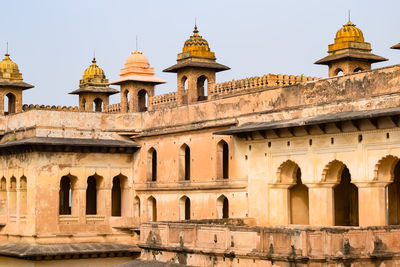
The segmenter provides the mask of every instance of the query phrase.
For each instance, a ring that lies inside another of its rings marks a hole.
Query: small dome
[[[9,54],[5,54],[5,55],[4,59],[0,62],[0,72],[14,74],[19,74],[19,69],[17,64],[10,59]]]
[[[340,40],[341,41],[350,41],[363,43],[364,41],[363,33],[362,32],[359,28],[355,27],[357,25],[355,25],[349,20],[336,34],[335,42]]]
[[[201,37],[198,33],[197,26],[195,26],[193,33],[193,34],[189,39],[185,41],[184,46],[182,51],[183,53],[191,51],[210,51],[209,45],[207,41]]]
[[[95,58],[93,58],[92,63],[84,72],[83,77],[82,79],[84,80],[96,78],[100,78],[104,79],[105,77],[104,71],[96,64],[96,62]]]
[[[149,68],[150,66],[150,65],[147,58],[143,55],[143,53],[137,50],[131,53],[131,54],[127,59],[125,64],[125,68],[133,67],[142,68]]]

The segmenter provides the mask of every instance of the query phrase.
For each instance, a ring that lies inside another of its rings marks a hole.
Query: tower
[[[120,73],[120,78],[110,83],[113,84],[120,85],[121,101],[121,112],[140,112],[147,111],[151,106],[151,102],[149,101],[154,95],[154,85],[165,83],[165,81],[154,76],[154,68],[150,67],[148,60],[141,51],[135,50],[127,59],[124,67]]]
[[[177,73],[178,97],[178,105],[187,104],[207,99],[208,92],[209,92],[214,88],[216,79],[216,72],[227,70],[231,69],[224,65],[217,63],[216,60],[215,53],[210,50],[208,42],[200,36],[196,25],[194,28],[193,34],[189,39],[185,41],[182,53],[179,53],[177,59],[177,64],[174,65],[164,70],[164,72],[172,72]],[[187,88],[185,88],[185,83],[187,83]],[[207,86],[207,91],[205,90],[205,86]]]
[[[79,87],[80,88],[76,90],[69,93],[79,95],[79,111],[89,111],[102,112],[104,107],[109,105],[109,96],[113,94],[118,93],[118,90],[109,87],[104,71],[97,65],[95,57],[93,58],[92,63],[84,72],[82,79],[80,80]]]
[[[23,82],[22,75],[19,70],[18,65],[10,59],[10,55],[6,52],[4,59],[0,63],[0,114],[8,115],[9,114],[17,113],[22,111],[22,91],[28,89],[32,88],[35,86]],[[9,106],[6,109],[5,106]],[[5,104],[6,97],[7,99]]]
[[[367,70],[371,70],[371,64],[377,62],[386,61],[387,59],[371,53],[371,44],[364,41],[364,37],[362,31],[358,28],[349,20],[342,28],[337,31],[334,43],[328,46],[328,53],[329,55],[315,62],[315,64],[329,65],[329,77],[338,75],[339,73],[348,74],[355,72]]]

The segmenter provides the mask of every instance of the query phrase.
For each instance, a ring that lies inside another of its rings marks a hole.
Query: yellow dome
[[[193,34],[189,39],[185,41],[184,46],[182,52],[197,51],[210,51],[209,45],[207,41],[201,37],[198,33],[197,26],[195,26],[193,33]]]
[[[104,72],[96,63],[96,62],[95,58],[93,58],[92,63],[84,72],[82,80],[97,78],[103,78],[104,80],[105,76]]]
[[[133,67],[142,68],[149,68],[150,66],[150,65],[147,58],[143,55],[143,53],[137,50],[131,53],[131,54],[127,59],[125,64],[125,68]]]
[[[364,39],[362,31],[358,28],[349,20],[336,34],[335,42],[339,41],[343,42],[347,41],[360,42],[360,43],[364,42]]]
[[[19,74],[19,69],[17,64],[10,59],[9,54],[5,54],[5,55],[4,59],[0,62],[0,72],[7,73]]]

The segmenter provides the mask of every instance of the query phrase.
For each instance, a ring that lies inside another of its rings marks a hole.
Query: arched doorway
[[[156,200],[152,195],[150,198],[149,196],[147,203],[148,201],[148,215],[149,221],[153,221],[153,222],[157,221],[157,205]]]
[[[207,100],[208,90],[208,80],[206,76],[202,75],[197,80],[197,87],[198,101]]]
[[[10,114],[14,114],[16,110],[16,98],[14,94],[10,93],[7,93],[4,99],[4,113],[5,115]]]
[[[189,181],[191,177],[191,159],[190,148],[188,145],[184,144],[183,144],[180,149],[179,152],[179,176],[181,180],[184,180]]]
[[[157,152],[154,148],[150,148],[148,152],[148,180],[153,181],[153,182],[157,181]]]
[[[121,181],[119,176],[117,176],[113,178],[112,193],[112,216],[121,216],[122,210],[121,204],[122,194],[121,185]]]
[[[146,90],[142,89],[138,92],[138,104],[139,112],[142,112],[147,111],[148,107],[148,94]]]
[[[297,168],[296,175],[296,184],[289,189],[290,201],[290,223],[294,224],[309,225],[309,199],[308,190],[307,186],[302,183],[301,176],[301,172],[300,168]]]
[[[94,108],[94,112],[102,112],[103,108],[103,102],[100,98],[96,98],[96,100],[95,98],[93,102],[94,106],[93,104]]]
[[[393,182],[388,185],[386,191],[387,189],[387,210],[388,224],[391,225],[400,225],[400,162],[397,158],[396,161],[393,165],[394,165],[391,169],[392,172]]]
[[[229,202],[226,196],[222,195],[217,199],[217,214],[218,218],[229,218]]]
[[[340,226],[359,226],[358,201],[358,189],[355,185],[351,183],[351,176],[348,168],[344,164],[341,169],[340,176],[340,182],[334,189],[334,211],[335,225]]]
[[[220,179],[228,179],[229,177],[229,148],[227,143],[223,140],[221,140],[217,145],[217,178]]]
[[[86,214],[88,215],[92,215],[97,214],[97,184],[96,180],[94,176],[90,176],[87,180],[86,199]]]

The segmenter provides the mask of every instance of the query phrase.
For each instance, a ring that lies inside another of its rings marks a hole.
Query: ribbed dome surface
[[[96,78],[100,78],[104,79],[105,77],[104,71],[96,64],[96,60],[97,59],[93,58],[92,63],[84,72],[83,77],[82,79],[84,80]]]
[[[201,37],[198,33],[197,26],[195,26],[193,33],[193,34],[189,39],[185,41],[184,46],[182,52],[195,51],[210,51],[209,45],[207,41]]]
[[[17,64],[10,59],[9,54],[5,54],[5,55],[4,59],[0,62],[0,72],[13,74],[17,74],[19,73],[19,69]]]
[[[336,34],[335,42],[340,41],[345,41],[362,42],[360,43],[364,42],[364,37],[362,31],[358,28],[350,21],[348,21]]]

